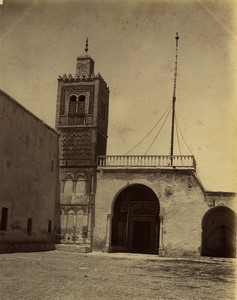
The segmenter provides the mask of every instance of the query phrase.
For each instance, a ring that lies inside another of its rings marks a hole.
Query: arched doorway
[[[143,253],[158,254],[159,242],[159,201],[155,193],[149,187],[139,184],[135,184],[124,189],[116,198],[113,209],[112,222],[111,251],[138,253]]]
[[[236,215],[234,211],[227,207],[223,206],[219,206],[209,210],[204,216],[202,222],[202,256],[223,257],[236,257]]]

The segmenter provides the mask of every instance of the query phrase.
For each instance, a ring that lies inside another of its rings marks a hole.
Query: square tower
[[[91,249],[91,238],[93,230],[93,217],[95,185],[95,180],[97,164],[97,157],[100,155],[106,155],[108,120],[109,98],[109,89],[106,83],[100,74],[94,75],[94,60],[87,54],[88,48],[88,44],[86,44],[85,54],[77,57],[76,72],[74,78],[71,74],[58,77],[57,109],[56,116],[56,129],[59,134],[59,158],[61,190],[61,230],[59,237],[61,243],[74,243],[84,246],[86,250]]]

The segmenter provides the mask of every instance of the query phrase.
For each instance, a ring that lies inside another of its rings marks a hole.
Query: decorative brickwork
[[[92,155],[92,131],[86,128],[82,128],[78,129],[70,129],[64,130],[60,132],[60,159],[84,160],[90,160]]]
[[[88,205],[79,205],[75,206],[67,205],[61,205],[60,209],[61,208],[64,212],[65,213],[67,213],[71,211],[76,214],[77,213],[81,210],[82,211],[84,212],[82,213],[87,213],[89,212]]]

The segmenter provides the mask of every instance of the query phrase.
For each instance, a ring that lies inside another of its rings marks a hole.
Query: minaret
[[[61,234],[60,238],[62,243],[73,243],[91,248],[91,237],[93,229],[93,212],[94,206],[95,180],[97,164],[97,157],[100,155],[106,155],[108,119],[109,99],[109,89],[106,83],[100,74],[94,75],[94,60],[88,55],[88,39],[86,39],[85,53],[77,58],[76,68],[76,72],[75,76],[69,75],[58,76],[57,114],[56,112],[56,128],[59,135],[59,156],[61,187]]]

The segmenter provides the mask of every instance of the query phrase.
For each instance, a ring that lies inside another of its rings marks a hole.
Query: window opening
[[[27,232],[28,234],[32,233],[32,219],[30,218],[28,218],[27,223]]]
[[[2,207],[1,221],[0,226],[0,230],[7,230],[8,214],[8,208],[4,207]]]
[[[73,96],[70,96],[69,101],[69,114],[76,114],[76,99],[77,99],[75,95],[71,95]]]
[[[79,98],[78,113],[80,114],[84,114],[85,112],[85,101],[86,97],[84,95],[80,95]]]
[[[50,219],[48,222],[48,233],[51,233],[52,229],[52,222]]]
[[[86,181],[84,180],[77,180],[76,189],[76,193],[83,194],[87,193],[86,192]]]
[[[71,179],[67,179],[65,182],[64,187],[64,194],[69,194],[73,193],[73,181]]]
[[[51,171],[55,170],[54,169],[54,162],[55,161],[51,160]]]

